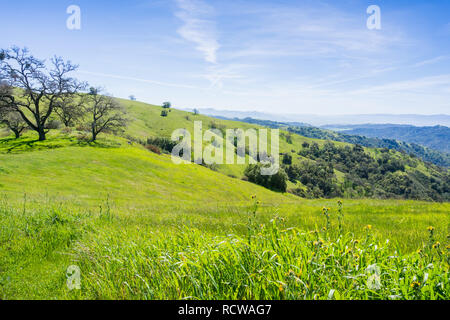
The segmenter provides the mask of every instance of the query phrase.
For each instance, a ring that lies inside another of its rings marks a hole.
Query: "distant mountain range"
[[[345,125],[368,124],[387,124],[391,123],[404,125],[427,126],[436,126],[438,125],[450,127],[450,115],[443,114],[439,115],[395,114],[374,114],[340,115],[325,115],[303,114],[274,114],[262,112],[223,110],[218,110],[210,108],[199,109],[201,114],[212,116],[219,116],[229,118],[250,118],[262,120],[269,120],[281,122],[295,122],[317,126],[330,126],[334,124]]]
[[[410,143],[414,143],[429,147],[430,148],[450,153],[450,128],[445,126],[419,127],[408,125],[396,125],[386,124],[382,125],[372,124],[367,124],[365,125],[340,125],[324,126],[321,128],[329,129],[352,135],[360,135],[368,137],[390,139],[394,139]]]

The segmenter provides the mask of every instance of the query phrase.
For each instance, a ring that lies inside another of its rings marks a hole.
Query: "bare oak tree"
[[[62,97],[56,102],[54,112],[65,126],[66,127],[71,127],[75,125],[79,120],[81,120],[84,114],[84,107],[88,100],[86,95],[80,95],[66,95]]]
[[[4,107],[11,108],[18,113],[30,128],[38,133],[40,142],[45,140],[50,127],[47,122],[62,98],[70,96],[83,89],[86,85],[67,75],[76,70],[79,66],[74,65],[69,61],[65,61],[59,57],[55,57],[51,59],[50,69],[47,68],[44,60],[37,59],[31,55],[27,49],[22,49],[14,47],[9,50],[0,50],[0,78],[5,79],[10,87],[14,88],[14,92],[0,94],[0,107]]]
[[[26,124],[22,118],[18,113],[13,111],[8,111],[10,112],[0,113],[0,124],[4,125],[15,134],[15,138],[18,139],[21,135],[25,129],[27,129],[28,125]]]
[[[92,141],[96,140],[98,135],[102,132],[111,132],[116,133],[123,130],[126,126],[125,110],[119,102],[112,97],[102,94],[101,93],[101,89],[97,88],[90,88],[88,103],[85,110],[90,120],[89,120],[88,124],[91,130],[92,136]]]
[[[5,103],[0,101],[0,124],[4,125],[15,134],[16,139],[20,137],[21,133],[27,128],[27,124],[23,120],[19,114],[12,109],[9,105]],[[0,95],[12,95],[12,88],[8,86],[5,81],[0,81]]]

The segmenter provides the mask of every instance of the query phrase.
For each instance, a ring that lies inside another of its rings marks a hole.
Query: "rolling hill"
[[[288,174],[287,190],[295,194],[313,198],[342,196],[348,198],[360,197],[395,198],[447,201],[450,197],[449,186],[449,174],[447,170],[423,162],[419,159],[400,152],[371,148],[355,149],[354,145],[347,142],[323,140],[298,134],[303,132],[289,126],[280,132],[280,149],[282,168]],[[224,133],[226,129],[240,128],[245,130],[255,128],[267,128],[267,121],[249,123],[218,119],[179,110],[171,109],[167,117],[161,116],[162,107],[129,100],[118,100],[125,106],[130,120],[129,125],[123,137],[141,147],[146,147],[152,139],[159,138],[170,139],[172,132],[183,127],[192,133],[194,129],[194,121],[202,121],[203,130],[216,129]],[[220,165],[207,166],[212,170],[232,178],[240,179],[245,177],[246,164]],[[14,143],[3,142],[8,153],[20,150]],[[315,163],[316,167],[310,167],[309,163]],[[250,155],[246,154],[247,161]],[[22,148],[27,146],[23,143]]]
[[[148,138],[163,137],[169,138],[174,130],[184,127],[193,133],[194,121],[202,121],[204,130],[213,128],[221,130],[240,128],[245,129],[274,127],[281,128],[280,141],[280,152],[284,162],[283,167],[289,177],[287,189],[296,194],[308,197],[334,197],[339,196],[352,197],[400,198],[446,201],[449,197],[449,175],[448,170],[422,161],[405,153],[386,149],[386,145],[374,145],[382,148],[366,147],[356,152],[350,152],[355,143],[364,142],[364,138],[356,136],[357,140],[338,139],[324,140],[331,137],[321,135],[325,132],[340,138],[342,134],[310,127],[301,128],[284,126],[279,123],[246,119],[250,123],[208,117],[178,110],[171,110],[168,117],[161,117],[161,107],[132,101],[122,100],[133,120],[125,136],[131,140],[145,145]],[[243,178],[246,165],[216,165],[213,169],[234,178]],[[319,164],[319,170],[303,170],[310,162]],[[304,137],[311,134],[310,130],[315,130],[321,134]],[[318,149],[315,155],[310,153],[310,147]],[[331,153],[338,156],[329,158]],[[324,152],[329,153],[325,157]]]
[[[95,143],[87,142],[82,131],[52,130],[46,141],[39,142],[31,132],[16,140],[7,135],[0,139],[0,299],[185,299],[189,297],[258,298],[296,298],[280,294],[280,281],[298,261],[289,260],[290,252],[310,258],[317,253],[315,235],[329,239],[323,246],[341,252],[348,245],[355,246],[357,239],[366,239],[362,246],[366,257],[371,257],[373,248],[380,248],[376,256],[391,263],[389,269],[395,282],[379,294],[382,298],[395,291],[407,298],[415,297],[409,283],[420,269],[408,269],[407,284],[396,278],[394,269],[417,265],[415,256],[398,255],[400,251],[408,254],[420,247],[427,236],[427,227],[434,226],[436,241],[445,242],[448,223],[449,204],[417,201],[368,199],[344,200],[345,237],[338,241],[331,240],[338,228],[336,199],[305,199],[286,193],[274,192],[240,179],[246,166],[222,165],[214,170],[198,165],[175,165],[168,154],[157,154],[144,147],[147,137],[169,136],[175,128],[192,128],[193,119],[201,119],[206,127],[227,128],[250,128],[256,125],[214,119],[174,110],[166,117],[160,117],[161,107],[123,100],[132,121],[123,137],[104,135]],[[283,153],[296,154],[294,164],[304,161],[321,162],[291,151],[310,150],[303,145],[329,147],[325,141],[283,132],[281,147]],[[308,263],[303,266],[304,280],[312,290],[302,293],[306,300],[320,294],[325,297],[331,289],[318,278],[312,278],[314,264]],[[82,275],[81,290],[67,290],[67,267],[78,266]],[[328,282],[336,285],[344,298],[364,298],[365,291],[345,290],[349,283],[335,278]],[[437,262],[429,271],[430,282],[438,284],[443,270]],[[357,260],[343,251],[342,260],[350,270],[355,270]],[[435,170],[414,159],[421,171],[432,176]],[[275,249],[281,262],[273,263],[265,253]],[[396,260],[392,262],[393,249],[384,249],[388,238],[395,246]],[[372,229],[370,237],[384,239],[375,246],[369,238],[367,225]],[[382,156],[378,149],[365,149],[374,158]],[[321,207],[329,208],[331,216],[329,226]],[[438,298],[448,297],[447,291],[435,291]],[[351,148],[350,144],[335,142],[334,147]],[[277,248],[270,244],[276,237],[281,237]],[[329,275],[342,274],[333,265]],[[336,175],[344,179],[345,173],[336,169]],[[263,262],[265,271],[254,269]],[[311,233],[296,232],[300,230],[317,230]],[[325,252],[316,259],[326,260]],[[290,187],[300,187],[299,183],[291,183]]]
[[[235,201],[245,201],[253,194],[259,194],[268,201],[294,197],[290,195],[282,196],[261,187],[217,173],[198,165],[175,165],[169,155],[157,155],[136,144],[129,146],[125,139],[108,140],[92,145],[78,141],[75,135],[67,136],[56,133],[46,142],[36,142],[32,137],[25,137],[13,144],[7,140],[0,140],[0,150],[7,153],[0,153],[0,192],[9,197],[19,196],[20,201],[24,194],[32,198],[49,194],[64,198],[76,196],[73,201],[86,204],[97,204],[109,196],[119,202],[144,204],[177,201],[202,201],[219,202],[231,197]],[[208,198],[204,199],[204,189],[208,187]]]

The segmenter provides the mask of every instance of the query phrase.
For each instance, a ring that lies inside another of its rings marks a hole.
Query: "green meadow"
[[[167,119],[160,117],[161,107],[123,100],[131,120],[127,131],[122,137],[102,135],[97,142],[87,142],[79,132],[52,131],[47,140],[39,143],[32,132],[17,140],[8,135],[0,139],[0,299],[450,299],[449,267],[450,203],[405,200],[351,199],[305,199],[289,194],[277,193],[240,179],[245,166],[222,165],[216,170],[193,164],[175,165],[168,154],[152,153],[135,141],[152,137],[168,137],[177,128],[193,129],[193,121],[202,120],[206,129],[211,124],[224,128],[250,128],[255,126],[238,122],[219,120],[172,109]],[[77,266],[80,271],[80,289],[70,290],[67,284],[69,266]],[[303,142],[326,142],[292,135],[293,143],[280,142],[281,151],[300,147]],[[375,157],[379,150],[369,149]]]

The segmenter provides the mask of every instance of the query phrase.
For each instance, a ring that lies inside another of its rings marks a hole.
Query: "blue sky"
[[[47,58],[57,54],[80,65],[78,77],[95,85],[102,85],[114,96],[121,97],[136,96],[139,100],[157,104],[169,100],[178,108],[210,108],[247,111],[254,110],[273,113],[354,114],[387,113],[450,114],[450,1],[357,0],[323,1],[256,0],[210,1],[193,0],[67,1],[12,1],[0,0],[0,48],[6,48],[13,45],[26,46],[38,57]],[[69,5],[78,5],[81,9],[81,30],[68,30],[66,26],[67,15],[66,10]],[[369,16],[366,11],[369,5],[378,5],[381,10],[381,30],[369,30],[365,24]]]

